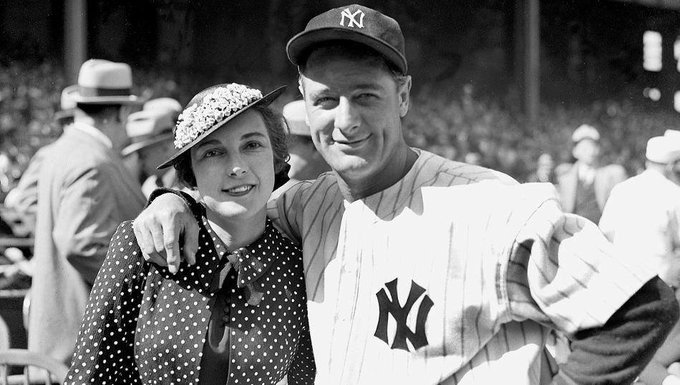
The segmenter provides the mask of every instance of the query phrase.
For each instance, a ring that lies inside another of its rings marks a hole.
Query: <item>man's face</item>
[[[314,51],[308,60],[305,73],[301,75],[301,82],[312,138],[317,148],[329,165],[345,179],[362,183],[389,173],[382,172],[392,167],[399,167],[397,162],[391,162],[395,155],[406,148],[401,129],[401,118],[405,116],[408,108],[410,85],[410,77],[400,86],[387,70],[368,61],[347,59],[339,57],[323,60],[316,58]]]
[[[597,161],[599,156],[600,150],[599,144],[595,141],[590,139],[583,139],[576,144],[573,150],[573,154],[575,158],[579,161],[588,165],[594,165]]]
[[[170,157],[173,151],[173,144],[171,139],[167,140],[167,141],[156,143],[139,150],[139,158],[141,165],[144,178],[154,175],[161,175],[168,171],[164,169],[158,171],[157,166]]]

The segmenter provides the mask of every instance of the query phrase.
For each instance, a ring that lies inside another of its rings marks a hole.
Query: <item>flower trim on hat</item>
[[[254,89],[236,83],[232,83],[225,86],[217,88],[209,94],[205,95],[201,101],[188,107],[179,115],[176,127],[174,144],[175,148],[180,149],[189,144],[211,127],[263,97],[261,91]]]

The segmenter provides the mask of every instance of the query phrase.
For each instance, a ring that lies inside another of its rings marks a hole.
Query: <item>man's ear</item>
[[[403,118],[405,117],[409,109],[410,105],[410,91],[412,83],[412,79],[410,75],[406,75],[404,80],[398,86],[400,117]]]

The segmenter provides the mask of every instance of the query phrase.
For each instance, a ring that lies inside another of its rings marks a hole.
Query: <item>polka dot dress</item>
[[[113,237],[106,260],[97,277],[80,331],[76,350],[66,384],[275,384],[286,378],[288,384],[314,384],[315,369],[308,327],[301,251],[287,239],[280,235],[268,219],[264,234],[249,246],[230,252],[210,228],[204,217],[200,217],[201,223],[196,265],[190,266],[183,262],[174,276],[164,268],[144,262],[134,236],[131,222],[123,222]]]

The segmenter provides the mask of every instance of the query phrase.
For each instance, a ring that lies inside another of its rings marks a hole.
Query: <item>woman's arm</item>
[[[65,384],[77,385],[86,383],[127,384],[140,384],[140,379],[134,357],[134,343],[136,324],[142,299],[144,284],[148,267],[142,258],[132,230],[132,222],[123,222],[111,239],[110,245],[105,261],[96,278],[84,316],[71,366],[68,373]]]

